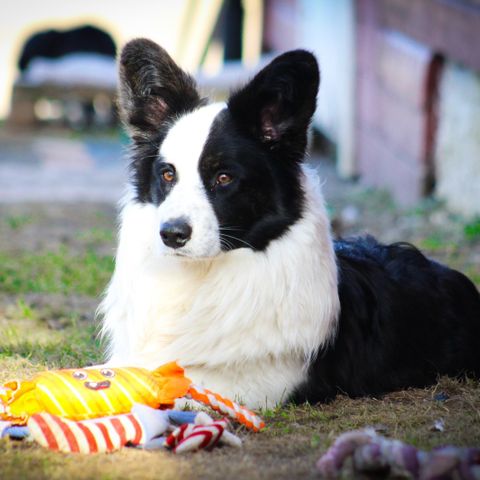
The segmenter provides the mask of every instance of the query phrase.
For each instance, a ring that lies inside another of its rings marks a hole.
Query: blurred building
[[[49,29],[33,33],[25,42],[18,60],[19,74],[13,85],[10,116],[8,118],[8,125],[11,129],[30,128],[42,126],[54,126],[67,127],[75,130],[111,127],[117,124],[115,103],[117,82],[116,47],[112,37],[100,28],[89,25],[83,25],[65,30]]]
[[[318,99],[319,104],[315,124],[337,144],[337,162],[339,173],[345,176],[357,176],[368,185],[388,189],[399,203],[409,205],[432,193],[445,200],[452,209],[467,215],[480,215],[480,48],[480,0],[339,0],[335,1],[271,0],[265,2],[265,41],[269,48],[283,50],[293,46],[302,46],[317,52],[322,72],[322,82]]]
[[[110,36],[118,48],[133,37],[146,36],[163,45],[182,66],[195,74],[201,88],[206,94],[224,98],[229,90],[247,81],[261,65],[280,52],[295,48],[305,48],[315,53],[319,60],[322,77],[314,126],[333,144],[338,172],[343,177],[356,178],[368,185],[388,189],[399,203],[409,205],[430,194],[445,199],[452,209],[468,215],[480,215],[480,48],[480,0],[175,0],[139,0],[133,5],[128,2],[85,0],[81,2],[6,0],[11,3],[2,16],[0,34],[0,63],[9,65],[0,81],[0,117],[7,112],[7,94],[21,78],[12,66],[18,62],[25,43],[31,35],[52,28],[66,30],[89,24],[97,27]],[[54,107],[43,104],[46,114]]]
[[[405,204],[411,204],[430,192],[446,200],[451,208],[467,215],[480,214],[480,48],[480,0],[356,0],[356,30],[357,73],[356,78],[356,163],[358,172],[364,182],[389,189],[397,200]]]
[[[111,0],[91,0],[73,1],[51,0],[34,1],[30,0],[4,0],[0,24],[0,63],[2,70],[0,77],[0,119],[8,117],[11,107],[11,94],[15,83],[22,81],[18,63],[27,42],[34,35],[51,30],[65,32],[87,25],[95,27],[109,35],[119,49],[129,39],[142,36],[148,37],[161,44],[174,55],[182,32],[182,27],[188,5],[188,0],[138,0],[134,3]],[[54,73],[57,66],[50,65],[50,72],[46,69],[45,74]],[[89,67],[84,67],[81,73],[88,74]]]

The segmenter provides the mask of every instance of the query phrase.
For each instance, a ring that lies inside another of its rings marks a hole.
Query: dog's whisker
[[[220,242],[222,246],[225,246],[228,251],[234,249],[234,245],[220,234]]]
[[[239,238],[232,235],[228,235],[224,233],[221,235],[229,238],[240,242],[244,244],[249,247],[249,248],[254,249],[254,248],[251,244],[244,240]]]
[[[245,231],[245,229],[241,227],[233,226],[220,226],[219,229],[221,231]]]

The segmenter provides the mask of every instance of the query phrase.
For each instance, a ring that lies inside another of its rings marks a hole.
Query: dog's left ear
[[[242,89],[232,94],[228,102],[229,110],[238,125],[262,142],[272,147],[296,138],[305,137],[312,116],[316,107],[316,97],[318,90],[320,76],[317,61],[311,53],[303,50],[295,50],[283,54],[276,58],[262,70]]]

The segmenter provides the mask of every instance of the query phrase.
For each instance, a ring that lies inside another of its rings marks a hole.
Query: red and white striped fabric
[[[212,408],[212,409],[230,417],[246,426],[246,427],[255,431],[261,430],[265,425],[264,421],[257,415],[253,412],[244,407],[209,390],[196,385],[191,385],[188,392],[188,396],[197,401]]]
[[[83,421],[71,421],[48,413],[32,414],[27,424],[34,439],[41,445],[50,449],[68,453],[96,453],[111,452],[119,449],[127,444],[137,445],[145,442],[145,431],[136,414],[128,414]]]
[[[210,450],[219,442],[227,426],[227,420],[218,420],[206,425],[183,424],[169,435],[165,441],[165,445],[170,448],[176,453],[183,453],[203,449]]]

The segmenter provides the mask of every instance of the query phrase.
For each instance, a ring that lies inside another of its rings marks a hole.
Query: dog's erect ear
[[[121,53],[119,71],[120,78],[119,95],[119,104],[121,117],[133,136],[147,137],[151,134],[157,132],[163,123],[171,117],[193,109],[201,102],[193,78],[180,69],[166,51],[152,41],[145,39],[136,39],[126,44]]]
[[[228,102],[228,107],[234,118],[241,127],[248,131],[261,141],[274,146],[289,138],[294,138],[299,135],[305,136],[307,129],[316,106],[316,99],[319,83],[319,71],[317,61],[311,53],[303,50],[294,50],[279,56],[263,69],[242,89],[232,94]]]

